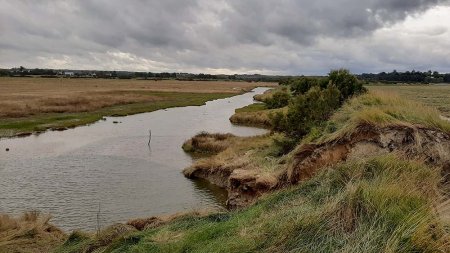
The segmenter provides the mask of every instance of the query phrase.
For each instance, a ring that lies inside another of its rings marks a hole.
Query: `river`
[[[241,136],[262,135],[266,130],[232,125],[228,119],[236,109],[253,103],[253,95],[265,92],[266,88],[256,88],[253,92],[208,102],[203,106],[192,106],[162,110],[123,117],[114,117],[89,125],[63,131],[48,131],[38,135],[0,140],[0,213],[19,214],[28,210],[36,210],[53,215],[52,222],[67,231],[78,229],[95,231],[97,224],[97,213],[100,213],[100,223],[102,227],[118,222],[124,222],[132,218],[138,218],[199,209],[223,207],[227,192],[206,182],[186,179],[181,172],[183,168],[189,166],[194,160],[181,149],[182,143],[200,131],[219,132],[228,132]],[[148,144],[150,128],[152,135],[150,148]]]

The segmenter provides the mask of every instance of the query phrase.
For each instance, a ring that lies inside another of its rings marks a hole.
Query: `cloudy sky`
[[[345,67],[356,73],[398,70],[436,70],[450,73],[450,1],[430,0],[204,0],[79,0],[67,1],[23,0],[0,0],[0,67],[7,68],[22,65],[26,67],[147,71],[222,73],[303,74],[323,74],[334,68]]]

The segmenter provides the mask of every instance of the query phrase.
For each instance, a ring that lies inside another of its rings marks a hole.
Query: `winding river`
[[[123,117],[108,118],[93,124],[63,131],[48,131],[44,133],[21,138],[0,139],[0,213],[19,214],[27,210],[36,210],[53,215],[52,222],[67,231],[76,229],[95,230],[97,223],[97,214],[100,208],[100,222],[102,227],[117,222],[123,222],[129,219],[198,209],[223,207],[226,196],[226,192],[206,182],[189,180],[182,175],[181,170],[192,163],[192,158],[183,152],[181,146],[184,141],[201,131],[218,132],[228,132],[241,136],[264,134],[265,130],[231,125],[228,119],[236,109],[252,103],[254,94],[262,93],[268,88],[257,88],[252,92],[232,97],[208,102],[203,106],[194,106],[169,109]],[[149,128],[152,132],[151,146],[148,146]]]

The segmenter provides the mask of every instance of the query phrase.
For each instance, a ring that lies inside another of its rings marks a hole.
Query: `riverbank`
[[[79,253],[94,250],[101,252],[131,252],[135,251],[156,252],[288,252],[293,251],[332,252],[336,251],[369,252],[447,252],[449,248],[448,211],[450,206],[444,193],[446,188],[441,176],[448,163],[450,142],[450,124],[440,120],[436,110],[401,98],[381,93],[370,93],[351,100],[334,115],[327,125],[333,125],[336,129],[325,131],[323,135],[308,137],[310,141],[301,144],[289,154],[279,157],[273,144],[274,135],[237,139],[231,136],[211,136],[210,140],[224,139],[229,147],[214,156],[200,160],[191,169],[200,167],[209,169],[198,176],[202,176],[219,185],[235,190],[247,197],[246,208],[228,212],[179,215],[168,220],[153,218],[131,221],[121,229],[116,225],[104,231],[126,231],[114,233],[107,241],[93,236],[77,237],[67,240],[57,252],[67,252],[70,248]],[[343,150],[347,150],[345,162],[341,162]],[[197,151],[210,147],[203,145],[197,145]],[[421,156],[431,158],[420,161]]]
[[[240,138],[234,136],[203,133],[186,142],[185,147],[188,151],[213,155],[199,160],[183,172],[190,178],[203,178],[229,190],[228,205],[237,209],[227,212],[204,214],[186,214],[164,222],[155,217],[127,223],[134,228],[132,232],[119,233],[107,243],[93,237],[67,241],[59,250],[76,249],[76,252],[84,252],[89,249],[101,252],[131,252],[135,251],[156,252],[287,252],[295,251],[320,252],[350,251],[355,252],[448,252],[450,245],[448,186],[450,167],[450,123],[441,119],[439,111],[415,101],[408,100],[389,93],[372,91],[349,100],[324,123],[317,125],[290,151],[283,150],[287,138],[281,134],[270,134],[256,137]]]
[[[448,252],[450,248],[450,203],[448,199],[450,163],[450,123],[440,118],[441,111],[391,93],[371,91],[348,100],[324,122],[315,126],[291,149],[283,149],[290,139],[280,132],[253,137],[237,137],[232,135],[200,133],[183,145],[186,151],[208,155],[184,170],[185,175],[192,178],[203,178],[229,191],[228,205],[235,209],[225,212],[197,212],[161,217],[152,217],[130,221],[126,224],[115,224],[101,231],[99,235],[75,232],[55,252],[281,252],[303,251],[308,252]]]
[[[124,116],[174,107],[193,106],[203,105],[207,101],[233,96],[249,91],[258,86],[272,86],[276,84],[269,83],[225,82],[203,81],[192,82],[186,81],[167,81],[99,79],[76,79],[34,78],[0,78],[0,138],[27,135],[51,129],[56,130],[62,130],[96,122],[106,116]]]

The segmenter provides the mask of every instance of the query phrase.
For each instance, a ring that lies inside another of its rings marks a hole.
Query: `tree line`
[[[377,74],[367,73],[362,74],[357,77],[362,80],[366,82],[397,83],[421,83],[425,84],[434,83],[450,83],[450,73],[443,74],[436,71],[426,71],[428,72],[413,71],[399,72],[395,70],[387,73],[383,72]]]

